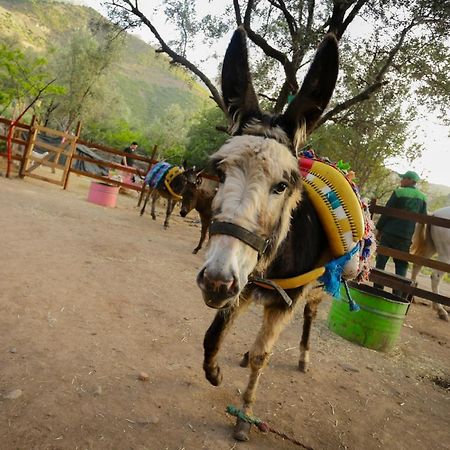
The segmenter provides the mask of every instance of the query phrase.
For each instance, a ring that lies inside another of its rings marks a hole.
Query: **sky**
[[[450,129],[438,122],[437,118],[429,115],[426,120],[418,124],[412,124],[412,126],[419,126],[418,141],[424,146],[422,156],[411,164],[400,158],[384,161],[386,166],[399,173],[403,173],[409,170],[414,170],[424,179],[431,183],[444,185],[450,187]],[[217,74],[217,60],[209,57],[214,53],[224,54],[230,35],[215,44],[214,48],[200,43],[196,46],[195,53],[198,61],[202,61],[199,65],[206,75],[213,79]],[[159,2],[151,0],[141,0],[142,9],[154,23],[166,42],[170,40],[171,27],[166,23],[164,13],[158,13],[154,5]],[[74,0],[74,3],[84,4],[91,7],[105,15],[105,9],[101,6],[102,0]],[[210,0],[197,0],[197,4],[206,11],[211,3],[215,3],[214,13],[218,14],[217,8],[223,8],[224,2],[220,1],[210,2]],[[149,30],[145,28],[133,32],[146,42],[151,44],[155,41]]]

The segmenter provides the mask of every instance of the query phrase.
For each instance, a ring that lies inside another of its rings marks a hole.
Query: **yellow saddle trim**
[[[319,267],[308,272],[294,277],[283,279],[268,279],[272,282],[276,284],[281,288],[285,290],[290,289],[298,288],[318,279],[319,277],[323,275],[325,271],[325,267]],[[253,283],[257,285],[269,289],[275,289],[267,285],[263,285],[262,283],[255,282]]]
[[[182,196],[175,193],[171,187],[171,184],[174,179],[175,178],[179,175],[185,171],[181,168],[177,166],[175,166],[170,169],[169,170],[166,175],[164,181],[164,183],[169,193],[177,200],[181,200]]]
[[[336,168],[320,161],[303,161],[308,167],[300,165],[305,188],[317,212],[328,239],[330,248],[333,256],[338,257],[347,253],[359,242],[364,234],[364,220],[360,201],[345,176]]]
[[[308,193],[321,222],[328,240],[330,254],[327,260],[342,256],[352,250],[357,243],[361,240],[364,234],[364,219],[360,202],[358,197],[343,173],[336,168],[320,161],[300,158],[299,165],[303,180],[305,189]],[[301,275],[284,279],[269,279],[283,290],[298,288],[316,280],[325,273],[325,267],[321,266]],[[266,284],[255,282],[258,286],[270,289],[275,289]]]

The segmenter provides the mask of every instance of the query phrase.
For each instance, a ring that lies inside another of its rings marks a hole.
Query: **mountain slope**
[[[134,36],[128,35],[121,59],[110,71],[108,75],[118,93],[124,98],[127,104],[132,105],[133,123],[142,125],[150,123],[172,105],[177,104],[188,115],[196,111],[207,98],[207,93],[184,72],[178,68],[172,68],[165,56],[157,54],[153,48]],[[4,41],[9,39],[19,43],[22,47],[43,55],[47,54],[58,43],[65,43],[67,33],[86,27],[90,20],[97,20],[103,17],[98,12],[89,7],[46,0],[0,0],[0,39]]]

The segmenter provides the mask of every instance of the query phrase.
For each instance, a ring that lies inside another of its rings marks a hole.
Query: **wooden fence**
[[[31,125],[16,123],[12,140],[13,150],[11,159],[20,163],[19,174],[22,177],[28,176],[62,186],[66,189],[71,173],[85,176],[109,184],[141,192],[143,186],[108,176],[92,173],[86,170],[75,169],[73,162],[78,161],[84,161],[107,169],[122,174],[123,178],[131,178],[133,175],[138,176],[145,175],[152,165],[157,162],[156,157],[157,147],[155,146],[151,157],[142,156],[137,154],[132,155],[116,149],[79,139],[80,125],[78,125],[75,134],[67,133],[39,126],[33,118]],[[113,160],[127,156],[142,163],[146,168],[142,171],[134,167],[127,167]],[[0,118],[0,144],[7,141],[7,136],[12,120]],[[90,149],[95,149],[101,160],[76,153],[77,144],[81,144]],[[50,167],[54,173],[57,169],[63,172],[60,178],[48,175],[36,174],[35,171],[38,166]],[[61,137],[59,145],[51,145],[38,140],[40,135]],[[46,154],[38,153],[34,151],[37,146],[46,150]],[[0,147],[0,157],[7,158],[7,151],[3,152]],[[22,137],[27,134],[26,140]],[[127,177],[126,174],[132,175]]]
[[[119,150],[79,139],[80,125],[78,126],[75,134],[66,133],[39,126],[33,119],[31,124],[19,123],[15,124],[14,132],[12,138],[13,151],[11,157],[12,161],[18,161],[20,166],[19,171],[20,177],[29,176],[60,185],[66,190],[71,172],[110,184],[141,192],[141,200],[145,186],[121,181],[110,177],[92,173],[72,167],[74,161],[83,161],[116,171],[123,174],[142,175],[141,171],[134,167],[126,167],[114,161],[116,157],[130,156],[129,154]],[[370,277],[371,281],[402,291],[406,294],[418,296],[436,302],[450,306],[450,298],[413,286],[407,279],[374,268]],[[450,220],[424,215],[409,212],[377,205],[373,200],[370,206],[371,214],[383,214],[422,223],[450,228]],[[377,252],[381,254],[446,272],[450,272],[450,264],[448,264],[386,247],[379,246]],[[39,134],[51,135],[61,137],[61,143],[57,146],[45,144],[39,141],[39,147],[44,148],[54,156],[53,160],[47,155],[39,156],[33,151],[38,142]],[[40,165],[62,170],[62,177],[58,179],[37,174],[33,172]],[[156,145],[151,158],[133,153],[132,158],[144,164],[146,168],[143,172],[147,173],[156,161]],[[102,158],[101,160],[77,154],[76,149],[77,143],[96,150]],[[0,143],[7,140],[7,136],[12,120],[0,118]],[[2,152],[0,146],[0,157],[7,157],[7,152]],[[27,135],[26,140],[21,136]]]
[[[450,307],[450,298],[446,296],[435,293],[428,290],[422,289],[407,283],[405,279],[381,270],[373,269],[370,276],[370,280],[376,283],[396,289],[401,291],[408,295],[412,295],[433,301]],[[420,214],[388,207],[377,205],[374,199],[370,206],[370,210],[371,214],[382,214],[393,217],[411,220],[415,222],[444,227],[445,228],[450,228],[450,220],[433,216]],[[376,251],[380,254],[420,265],[445,272],[450,272],[450,265],[443,262],[425,258],[420,256],[382,246],[378,246]]]

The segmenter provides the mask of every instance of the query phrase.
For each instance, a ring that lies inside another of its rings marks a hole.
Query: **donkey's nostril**
[[[215,292],[216,294],[227,295],[233,295],[237,292],[238,288],[238,284],[237,277],[232,274],[227,275],[222,273],[210,272],[206,269],[201,270],[197,276],[197,283],[199,287],[203,290],[209,291],[211,293]]]

